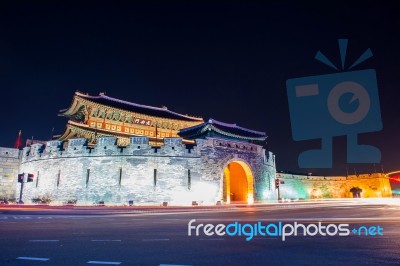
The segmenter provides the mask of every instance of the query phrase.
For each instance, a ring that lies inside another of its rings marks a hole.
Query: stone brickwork
[[[38,144],[23,149],[20,172],[32,173],[36,176],[34,182],[25,184],[23,200],[28,203],[33,199],[45,196],[53,199],[53,203],[63,203],[76,200],[78,204],[91,204],[103,201],[107,204],[124,204],[131,200],[136,204],[147,204],[158,205],[163,202],[180,205],[189,205],[194,201],[205,204],[214,204],[222,199],[223,168],[233,161],[244,161],[250,168],[254,177],[254,195],[256,202],[274,198],[273,184],[276,171],[274,155],[270,152],[266,153],[262,147],[254,144],[214,139],[198,139],[195,146],[187,146],[183,144],[181,138],[166,138],[162,147],[156,148],[150,147],[148,137],[132,137],[128,146],[124,148],[117,146],[115,137],[102,137],[94,148],[87,148],[87,139],[70,139],[67,146],[60,141],[49,141],[46,146]],[[16,186],[16,192],[20,187]]]
[[[380,173],[356,175],[342,176],[328,176],[330,177],[320,176],[294,175],[289,174],[277,173],[277,178],[278,178],[285,183],[280,185],[280,192],[281,198],[300,199],[329,198],[352,198],[353,196],[350,190],[354,187],[362,188],[361,197],[363,198],[378,197],[391,197],[392,195],[390,183],[388,177]]]
[[[0,148],[0,199],[6,198],[7,199],[16,199],[16,192],[15,188],[17,184],[17,178],[18,170],[20,162],[20,150],[12,148]]]

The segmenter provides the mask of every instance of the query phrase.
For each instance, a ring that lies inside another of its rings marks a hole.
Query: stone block
[[[149,138],[147,137],[131,137],[130,140],[130,144],[135,145],[148,145],[149,143]]]
[[[182,138],[164,138],[164,145],[169,146],[181,146],[182,144]]]
[[[86,148],[87,144],[87,140],[84,138],[76,138],[74,139],[69,139],[68,142],[68,149],[73,148],[78,148],[76,149],[80,148],[78,149]]]
[[[45,151],[49,153],[56,152],[60,151],[62,147],[63,143],[62,141],[55,140],[53,141],[48,141],[46,144],[46,146]]]

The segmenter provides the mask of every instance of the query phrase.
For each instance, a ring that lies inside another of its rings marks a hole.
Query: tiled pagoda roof
[[[180,130],[178,134],[184,138],[193,139],[203,134],[207,131],[214,131],[220,134],[233,138],[248,140],[264,141],[267,137],[266,133],[258,131],[252,130],[238,126],[235,124],[230,124],[218,121],[214,119],[209,119],[207,122],[191,127]]]
[[[92,96],[84,93],[76,92],[75,95],[86,100],[103,105],[108,106],[127,111],[135,112],[149,115],[153,116],[166,118],[183,120],[190,121],[197,121],[202,122],[203,120],[202,118],[186,115],[175,112],[169,110],[165,107],[156,107],[134,103],[114,98],[107,96],[103,93],[101,93],[97,96]],[[61,113],[65,113],[68,109],[60,110]]]

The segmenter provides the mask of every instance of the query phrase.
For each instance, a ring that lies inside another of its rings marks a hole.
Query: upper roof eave
[[[103,93],[101,93],[97,96],[93,96],[79,92],[76,92],[75,95],[82,98],[86,99],[90,101],[95,102],[99,100],[106,100],[106,101],[118,103],[124,105],[128,107],[135,107],[143,109],[147,109],[175,116],[175,119],[183,119],[187,120],[192,121],[204,122],[203,118],[199,117],[196,117],[182,114],[172,111],[169,110],[165,107],[163,108],[145,105],[130,102],[114,98],[107,96]],[[120,109],[124,109],[127,111],[131,111],[127,108],[122,108]],[[64,110],[59,110],[62,111]]]
[[[179,135],[189,137],[195,137],[195,136],[203,133],[207,130],[214,130],[220,134],[232,137],[250,140],[264,141],[267,137],[266,133],[245,128],[237,126],[236,124],[230,124],[218,121],[214,119],[209,119],[207,122],[187,128],[179,130]],[[233,129],[230,133],[229,129]]]

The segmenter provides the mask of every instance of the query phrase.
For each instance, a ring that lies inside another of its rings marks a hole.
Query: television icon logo
[[[334,136],[347,136],[347,163],[379,163],[381,159],[381,153],[376,147],[368,145],[358,145],[357,140],[357,134],[380,131],[382,127],[378,90],[375,69],[353,71],[290,79],[286,83],[293,139],[296,141],[316,139],[321,139],[321,150],[309,150],[300,154],[298,159],[299,167],[304,168],[332,168],[332,141]],[[347,44],[347,40],[339,40],[339,45],[342,58],[342,67],[343,69]],[[322,53],[318,52],[315,58],[336,69],[338,69]],[[368,49],[350,68],[355,66],[372,56],[372,52]]]

